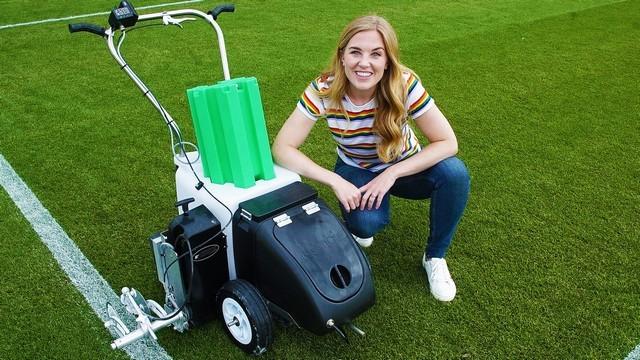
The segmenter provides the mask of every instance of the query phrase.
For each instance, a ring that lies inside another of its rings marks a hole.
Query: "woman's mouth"
[[[366,79],[370,78],[373,74],[372,72],[364,71],[355,71],[356,76],[363,79]]]

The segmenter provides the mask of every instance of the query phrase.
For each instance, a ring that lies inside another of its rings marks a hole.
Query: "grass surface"
[[[388,17],[400,36],[403,62],[415,70],[452,123],[460,141],[460,155],[472,172],[472,197],[447,259],[460,293],[452,304],[441,304],[430,297],[419,261],[427,234],[428,204],[394,199],[392,223],[367,251],[376,279],[377,305],[356,321],[368,334],[347,345],[334,336],[316,337],[298,329],[277,327],[276,342],[264,358],[412,359],[417,358],[624,358],[640,341],[640,231],[636,221],[640,216],[640,71],[640,1],[470,1],[415,2],[322,2],[291,5],[284,1],[236,2],[238,12],[221,16],[233,76],[256,76],[260,83],[270,137],[274,136],[309,80],[324,67],[342,26],[359,14],[374,12]],[[99,38],[85,34],[68,35],[63,23],[0,30],[0,150],[112,287],[134,286],[149,298],[162,299],[146,240],[148,235],[165,227],[175,212],[173,174],[166,131],[158,115],[120,71]],[[3,329],[21,321],[21,328],[0,341],[0,358],[124,357],[107,351],[109,336],[66,280],[26,222],[2,192],[0,203],[4,259],[17,259],[2,265],[0,313]],[[190,137],[192,133],[184,89],[220,80],[221,74],[210,30],[201,24],[189,23],[184,30],[157,27],[130,33],[122,51]],[[218,321],[183,335],[167,329],[159,334],[163,345],[174,358],[245,357],[226,339]],[[30,8],[21,1],[8,1],[0,18],[0,25],[107,10],[115,3],[100,1],[34,3]],[[324,124],[317,125],[303,149],[323,165],[332,166],[335,154]],[[331,190],[318,185],[321,196],[333,203]],[[188,6],[207,10],[216,4],[206,1]],[[106,24],[106,16],[87,20]],[[136,1],[137,6],[160,3]]]
[[[4,191],[0,191],[0,207],[3,211],[0,238],[5,239],[0,250],[2,282],[0,289],[0,326],[3,330],[3,339],[0,343],[0,353],[4,359],[65,358],[73,357],[77,358],[126,359],[126,354],[112,351],[103,345],[110,341],[110,335],[106,333],[95,315],[80,293],[69,281],[47,249]]]

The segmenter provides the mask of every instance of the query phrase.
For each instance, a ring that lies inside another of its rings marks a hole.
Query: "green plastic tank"
[[[255,185],[256,180],[269,180],[275,177],[259,88],[255,77],[221,81],[214,85],[196,87],[186,90],[201,158],[204,176],[210,179],[212,183],[220,184],[231,183],[240,188],[248,188]]]

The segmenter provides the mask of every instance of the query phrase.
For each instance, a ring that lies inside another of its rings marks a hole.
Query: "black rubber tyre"
[[[273,327],[271,315],[265,301],[257,289],[250,283],[241,279],[237,279],[226,282],[216,294],[216,303],[220,317],[227,334],[236,345],[244,351],[250,354],[257,355],[263,354],[273,342]]]

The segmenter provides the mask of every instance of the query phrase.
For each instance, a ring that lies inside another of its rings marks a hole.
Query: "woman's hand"
[[[344,209],[348,212],[357,209],[360,204],[361,200],[361,193],[359,189],[354,185],[343,178],[336,174],[336,178],[330,185],[336,196],[338,200],[342,205]]]
[[[359,191],[362,195],[360,202],[360,210],[364,210],[366,206],[369,211],[375,206],[375,210],[379,208],[385,195],[394,184],[397,178],[393,169],[389,167],[368,183],[360,188]]]

